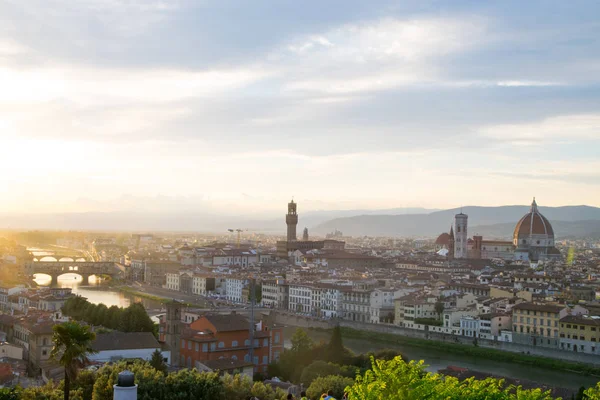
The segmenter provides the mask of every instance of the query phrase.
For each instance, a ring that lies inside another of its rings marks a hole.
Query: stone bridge
[[[83,283],[88,282],[89,277],[93,275],[99,276],[102,275],[116,276],[120,271],[116,266],[114,262],[100,262],[78,261],[58,261],[56,262],[32,262],[27,265],[28,269],[28,274],[32,276],[39,273],[49,275],[52,279],[52,284],[56,281],[58,277],[64,274],[70,273],[80,275],[83,279]]]

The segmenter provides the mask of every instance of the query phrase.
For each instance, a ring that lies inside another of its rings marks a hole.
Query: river
[[[496,375],[529,380],[557,387],[561,387],[576,390],[582,386],[587,387],[595,385],[600,379],[574,373],[551,370],[518,364],[483,359],[471,356],[462,355],[400,345],[376,343],[361,339],[350,339],[344,338],[344,345],[357,354],[386,349],[397,350],[410,360],[424,360],[427,366],[426,371],[435,372],[450,365],[462,367]],[[330,333],[318,331],[308,330],[309,336],[316,342],[329,341]],[[296,328],[288,327],[284,333],[286,348],[291,345],[290,340]]]
[[[126,307],[135,302],[140,302],[148,309],[158,309],[162,308],[162,304],[157,301],[139,297],[128,293],[124,293],[110,288],[110,282],[103,282],[99,280],[94,276],[90,277],[89,283],[83,284],[81,276],[74,274],[65,274],[59,277],[55,286],[58,287],[72,288],[72,292],[86,298],[92,303],[96,304],[103,303],[108,307],[115,305],[121,307]],[[34,281],[40,286],[49,286],[51,281],[49,276],[42,274],[37,274]]]

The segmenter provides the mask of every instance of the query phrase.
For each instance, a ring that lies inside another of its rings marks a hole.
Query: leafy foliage
[[[200,398],[210,400],[219,400],[225,398],[223,383],[216,373],[201,373],[195,370],[182,370],[165,376],[162,372],[157,370],[145,362],[139,362],[131,363],[122,362],[112,365],[106,365],[97,372],[96,381],[93,390],[92,400],[113,400],[113,386],[117,381],[118,373],[127,369],[134,373],[136,382],[138,386],[138,400],[165,400],[170,399],[183,400]]]
[[[333,397],[341,399],[344,393],[345,388],[353,384],[354,380],[350,378],[344,377],[337,375],[332,375],[324,377],[320,377],[314,380],[311,384],[306,391],[308,398],[319,398],[322,393],[327,393],[328,389],[333,391]]]
[[[461,381],[453,377],[445,377],[439,374],[425,373],[423,362],[404,362],[399,356],[390,361],[372,360],[372,369],[365,372],[364,376],[358,376],[353,384],[346,388],[349,400],[375,400],[384,399],[397,400],[438,399],[453,400],[477,400],[481,399],[496,400],[551,400],[549,392],[543,392],[539,389],[533,390],[524,390],[520,387],[505,386],[504,381],[491,378],[483,380],[476,380],[472,378]]]
[[[340,365],[319,360],[312,363],[303,369],[300,379],[300,382],[305,386],[309,386],[315,379],[332,375],[337,375],[352,378],[356,376],[359,369],[353,366],[340,366]]]
[[[135,303],[126,308],[122,308],[115,306],[108,307],[103,304],[93,304],[88,302],[85,298],[78,296],[67,299],[62,309],[64,314],[78,321],[83,321],[93,325],[100,325],[115,330],[126,332],[155,332],[155,326],[141,303]]]
[[[0,388],[0,400],[18,400],[20,399],[19,392],[14,388]]]

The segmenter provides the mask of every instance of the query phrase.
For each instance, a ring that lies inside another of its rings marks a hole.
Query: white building
[[[113,331],[109,333],[97,334],[95,340],[91,346],[97,353],[87,355],[91,361],[106,362],[112,362],[123,359],[137,359],[150,360],[154,351],[157,350],[161,351],[161,346],[152,333],[148,332],[123,332]],[[163,358],[167,364],[170,364],[170,351],[162,351]]]
[[[206,296],[210,292],[215,290],[215,278],[204,275],[194,274],[192,278],[192,293],[196,295]]]
[[[370,295],[370,322],[375,324],[384,322],[385,323],[392,323],[394,319],[394,289],[379,289],[379,288],[372,291]]]
[[[465,309],[452,309],[444,310],[442,315],[443,326],[447,328],[452,327],[460,327],[460,322],[462,318],[471,317],[476,317],[480,314],[476,308],[467,308]]]
[[[176,272],[178,273],[167,273],[166,276],[166,288],[170,290],[179,291],[180,289],[180,273]]]
[[[226,278],[225,280],[226,294],[226,299],[233,302],[240,303],[244,302],[242,292],[246,282],[244,279],[234,278]]]
[[[312,314],[312,288],[308,286],[295,284],[289,286],[289,311],[301,313],[306,314]]]
[[[460,327],[462,335],[465,336],[477,338],[484,338],[489,339],[493,338],[492,336],[491,319],[484,319],[477,317],[465,316],[460,319]]]
[[[334,287],[322,287],[320,295],[320,317],[328,319],[333,318],[342,317],[342,293],[340,288]]]
[[[242,251],[235,249],[233,250],[222,250],[213,254],[212,259],[212,265],[238,265],[244,267],[258,263],[258,256],[255,250]]]
[[[275,280],[263,281],[261,286],[262,298],[261,302],[264,307],[275,309],[288,309],[288,304],[289,286],[285,284],[285,279],[277,279]]]

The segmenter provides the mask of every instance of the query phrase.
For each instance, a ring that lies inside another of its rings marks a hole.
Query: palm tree
[[[94,332],[90,331],[89,326],[84,326],[76,322],[67,322],[53,326],[53,340],[54,346],[51,352],[51,357],[64,367],[65,374],[64,381],[64,399],[68,400],[70,392],[70,383],[76,378],[78,370],[88,361],[87,355],[97,352],[91,348],[91,343],[95,340],[96,336]]]

